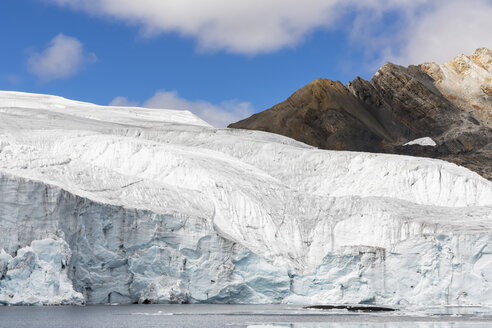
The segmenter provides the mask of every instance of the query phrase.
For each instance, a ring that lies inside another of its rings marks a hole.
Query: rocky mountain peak
[[[479,65],[483,67],[488,71],[491,72],[492,66],[492,50],[485,47],[481,47],[483,48],[479,48],[469,57],[471,58]]]
[[[338,82],[325,79],[317,79],[296,92],[285,101],[228,127],[268,131],[284,135],[317,147],[325,149],[383,152],[440,158],[466,166],[492,180],[492,51],[487,48],[479,48],[471,55],[461,55],[444,64],[428,63],[406,67],[389,62],[382,66],[369,81],[358,77],[345,86]],[[413,140],[429,137],[436,143],[435,147],[408,143]]]
[[[434,84],[445,97],[451,101],[462,110],[476,116],[481,123],[492,129],[492,50],[485,48],[479,48],[471,56],[461,55],[456,57],[444,64],[428,63],[420,65],[420,69],[434,79]]]

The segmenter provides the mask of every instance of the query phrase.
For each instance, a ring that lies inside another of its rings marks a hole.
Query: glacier
[[[288,138],[264,132],[214,128],[188,111],[100,106],[52,96],[0,91],[0,304],[47,304],[166,303],[301,303],[360,303],[398,306],[417,305],[492,305],[492,183],[465,168],[439,160],[396,155],[320,150]]]

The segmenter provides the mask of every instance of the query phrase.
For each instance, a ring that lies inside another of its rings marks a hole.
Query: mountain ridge
[[[369,81],[357,77],[346,85],[326,79],[317,79],[297,91],[285,101],[241,121],[230,124],[230,128],[259,130],[281,134],[323,149],[380,152],[439,158],[465,166],[491,180],[492,174],[492,51],[486,48],[479,48],[470,56],[461,55],[444,64],[427,63],[405,67],[391,63],[384,64]],[[438,143],[436,147],[414,145],[402,146],[410,141],[428,136]]]

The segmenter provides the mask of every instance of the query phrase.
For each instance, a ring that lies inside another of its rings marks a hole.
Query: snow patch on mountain
[[[424,138],[419,138],[408,142],[404,144],[404,146],[415,145],[425,146],[429,146],[434,147],[438,145],[436,143],[432,138],[428,137],[422,137]]]

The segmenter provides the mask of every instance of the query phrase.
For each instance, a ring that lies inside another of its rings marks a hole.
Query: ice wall
[[[172,302],[259,303],[299,302],[304,303],[444,304],[492,304],[491,289],[492,183],[463,168],[442,161],[404,156],[318,150],[288,138],[261,132],[209,128],[189,113],[133,108],[108,108],[46,96],[0,92],[0,250],[0,301],[7,304],[52,304],[81,302],[92,303]],[[46,261],[34,247],[47,242],[54,261]],[[28,261],[26,254],[35,259],[21,274],[10,273],[15,264]]]
[[[0,304],[21,305],[48,305],[75,304],[79,305],[84,303],[83,295],[73,290],[72,282],[67,275],[67,266],[69,265],[71,254],[70,248],[64,240],[56,237],[33,241],[30,246],[24,247],[18,250],[16,256],[12,257],[3,250],[0,250],[0,271],[1,275],[0,284]]]

